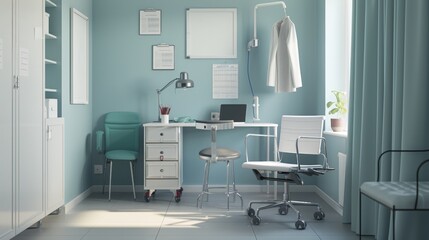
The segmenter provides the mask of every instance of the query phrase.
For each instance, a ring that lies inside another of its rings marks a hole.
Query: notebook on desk
[[[232,120],[236,123],[244,123],[246,119],[246,111],[247,105],[245,104],[221,104],[220,109],[220,117],[219,115],[220,120]]]

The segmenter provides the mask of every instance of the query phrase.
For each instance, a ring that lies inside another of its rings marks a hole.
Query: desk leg
[[[273,149],[273,161],[277,162],[278,161],[277,156],[278,151],[277,146],[278,146],[276,142],[277,140],[277,126],[273,127],[273,134],[275,137],[274,136]],[[277,183],[275,180],[274,185],[274,199],[277,199]],[[274,175],[275,178],[277,178],[277,172],[275,172]]]

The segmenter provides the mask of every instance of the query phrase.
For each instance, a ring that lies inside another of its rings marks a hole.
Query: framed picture
[[[186,11],[186,58],[237,58],[237,8],[191,8]]]
[[[160,35],[161,33],[161,10],[155,9],[143,9],[145,10],[140,10],[139,15],[139,34],[142,35]]]
[[[164,44],[161,44],[157,45],[153,45],[152,48],[152,69],[155,70],[174,70],[175,68],[175,46],[173,45]]]
[[[73,8],[71,10],[71,104],[89,104],[89,22],[88,18],[84,14]]]

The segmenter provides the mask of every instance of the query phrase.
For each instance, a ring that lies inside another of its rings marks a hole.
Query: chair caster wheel
[[[296,229],[300,230],[304,230],[306,228],[307,224],[304,220],[297,220],[295,223],[295,225]]]
[[[288,207],[286,206],[281,206],[278,210],[279,214],[282,215],[287,215],[288,213]]]
[[[324,219],[325,215],[325,214],[324,212],[320,210],[320,211],[315,212],[314,214],[314,218],[315,220],[319,220],[319,221]]]
[[[256,216],[253,216],[251,221],[253,225],[259,225],[261,220],[260,217]]]
[[[255,216],[255,210],[253,208],[249,208],[247,211],[248,216],[251,217]]]

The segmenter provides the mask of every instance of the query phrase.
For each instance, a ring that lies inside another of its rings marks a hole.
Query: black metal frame
[[[391,210],[392,214],[393,230],[392,228],[393,234],[393,240],[395,240],[395,219],[396,211],[429,211],[429,209],[417,209],[418,204],[419,188],[419,176],[421,168],[423,165],[429,162],[429,159],[428,159],[419,164],[416,173],[416,196],[414,208],[406,209],[399,209],[394,206],[392,208],[376,200],[370,196],[366,194],[361,192],[361,187],[359,190],[359,240],[362,236],[362,195],[364,195],[368,198],[378,203],[383,205]],[[377,174],[377,182],[380,182],[380,173],[382,156],[389,153],[416,153],[429,152],[429,149],[424,149],[422,150],[389,150],[385,151],[378,157]]]

